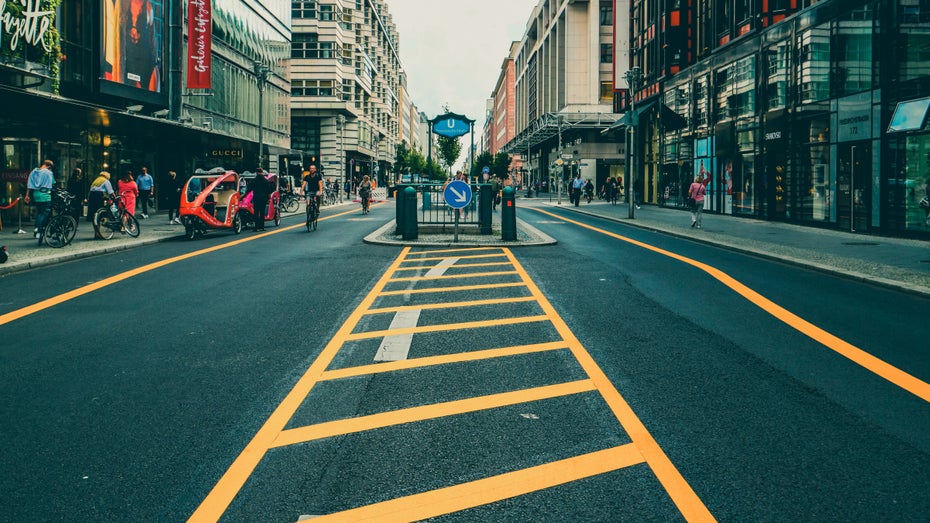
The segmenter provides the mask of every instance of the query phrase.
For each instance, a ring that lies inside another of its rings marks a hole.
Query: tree
[[[401,176],[409,172],[409,162],[410,150],[407,148],[406,141],[402,141],[401,143],[397,144],[395,153],[394,170],[397,175]]]
[[[499,176],[503,178],[510,170],[510,166],[512,161],[512,157],[506,153],[502,152],[498,152],[494,157],[491,166],[491,171]]]
[[[420,151],[416,149],[410,149],[407,155],[407,165],[409,169],[409,172],[422,175],[426,175],[426,160]]]
[[[460,156],[462,147],[457,137],[453,138],[443,136],[439,136],[437,141],[438,145],[439,155],[442,162],[447,168],[450,173],[452,167]]]
[[[482,169],[486,166],[490,168],[492,173],[495,173],[492,167],[494,160],[492,156],[489,152],[485,151],[476,156],[471,171],[471,177],[476,180],[483,181],[481,178]]]

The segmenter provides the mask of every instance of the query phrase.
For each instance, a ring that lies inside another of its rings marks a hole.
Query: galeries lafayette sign
[[[54,11],[41,11],[40,0],[16,0],[12,1],[0,0],[0,39],[4,40],[9,36],[9,46],[11,50],[16,51],[21,41],[33,46],[41,46],[47,52],[52,51],[49,45],[44,39],[44,35],[51,25]]]

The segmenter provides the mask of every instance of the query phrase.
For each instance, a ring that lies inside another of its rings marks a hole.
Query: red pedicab
[[[208,171],[198,170],[186,183],[182,192],[179,211],[186,235],[190,239],[204,235],[211,229],[230,229],[239,234],[242,228],[242,221],[238,212],[240,203],[239,180],[237,173],[219,167]]]
[[[244,227],[250,227],[254,228],[254,206],[252,202],[253,196],[251,185],[257,174],[246,171],[241,174],[239,181],[241,199],[239,206],[239,214]],[[272,187],[272,191],[269,197],[265,218],[265,221],[273,221],[276,226],[280,224],[281,218],[280,203],[279,180],[276,174],[275,173],[263,173]]]

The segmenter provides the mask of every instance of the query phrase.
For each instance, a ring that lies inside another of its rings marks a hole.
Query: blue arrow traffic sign
[[[446,187],[443,194],[446,204],[455,209],[460,209],[465,207],[471,202],[472,196],[472,192],[470,187],[466,182],[459,180],[452,180]]]

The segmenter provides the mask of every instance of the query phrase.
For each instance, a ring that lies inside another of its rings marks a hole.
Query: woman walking
[[[703,183],[703,176],[697,175],[688,190],[688,196],[691,203],[691,227],[702,228],[702,213],[706,188]]]

